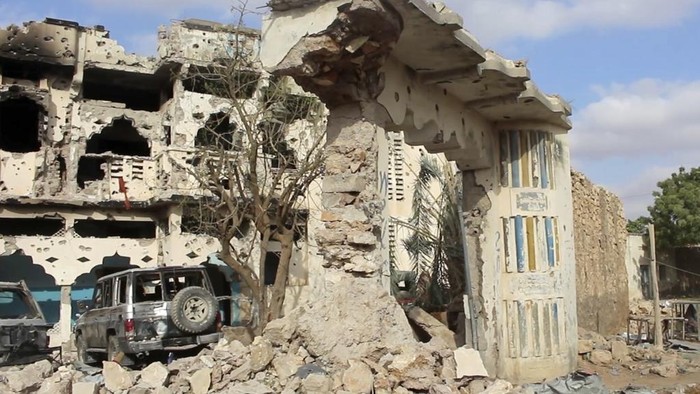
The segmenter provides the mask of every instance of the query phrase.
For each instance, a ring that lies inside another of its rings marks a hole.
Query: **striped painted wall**
[[[546,357],[568,353],[566,327],[560,315],[564,303],[564,298],[548,298],[550,299],[526,300],[504,300],[504,308],[506,319],[507,356],[512,358]]]
[[[521,188],[531,188],[554,189],[552,160],[553,134],[536,130],[512,131],[502,131],[499,136],[500,173],[501,185],[506,187]]]
[[[516,216],[503,218],[504,246],[503,244],[504,255],[503,270],[507,273],[540,272],[547,271],[559,265],[560,260],[558,220],[554,217],[534,216]]]

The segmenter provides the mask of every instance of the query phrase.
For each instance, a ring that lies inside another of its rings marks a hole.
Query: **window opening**
[[[156,232],[156,223],[151,221],[126,221],[104,220],[82,219],[75,221],[74,228],[75,233],[82,237],[107,238],[112,237],[136,239],[151,239],[155,238]]]
[[[5,236],[52,236],[65,228],[65,223],[63,219],[59,218],[0,218],[0,235]]]
[[[0,149],[9,152],[22,153],[35,152],[39,150],[41,146],[40,137],[40,132],[45,114],[43,107],[30,99],[25,97],[6,99],[0,103]]]

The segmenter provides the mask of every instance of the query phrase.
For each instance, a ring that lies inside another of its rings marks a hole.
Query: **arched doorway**
[[[243,296],[241,292],[241,282],[236,272],[219,258],[215,253],[208,255],[208,260],[200,264],[205,267],[211,280],[214,291],[216,297],[220,299],[220,311],[222,314],[222,323],[231,326],[238,326],[245,325],[249,320],[244,317],[242,312],[247,308],[248,303]]]
[[[92,298],[96,281],[103,276],[133,268],[140,268],[130,263],[131,258],[126,256],[120,256],[117,252],[112,256],[105,256],[102,261],[102,264],[95,266],[88,272],[77,277],[71,288],[71,326],[74,324],[78,314],[78,303],[82,301],[90,301]]]
[[[60,318],[60,301],[61,295],[60,286],[57,285],[56,280],[52,275],[48,274],[42,266],[34,263],[32,257],[24,254],[21,249],[12,254],[7,256],[0,256],[0,281],[9,282],[17,282],[24,280],[41,308],[48,323],[54,324],[58,322]]]

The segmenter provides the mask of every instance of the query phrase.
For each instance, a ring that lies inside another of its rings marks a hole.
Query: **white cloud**
[[[700,0],[615,0],[444,0],[445,3],[464,17],[466,28],[472,31],[489,46],[495,43],[515,38],[544,38],[584,28],[646,28],[661,27],[675,24],[690,16],[700,4]]]
[[[677,171],[678,167],[652,165],[652,166],[642,169],[634,175],[631,176],[627,182],[615,185],[609,187],[611,191],[621,198],[623,202],[626,217],[630,219],[634,219],[640,216],[649,216],[648,208],[653,202],[652,192],[657,189],[657,183],[669,177],[672,173]]]
[[[597,87],[599,99],[576,112],[574,118],[574,128],[570,134],[572,151],[579,159],[598,159],[612,156],[623,157],[637,157],[641,155],[657,156],[666,154],[681,155],[700,153],[700,113],[697,109],[697,105],[700,101],[700,80],[687,82],[668,82],[652,79],[643,79],[628,85],[615,84],[607,88]]]

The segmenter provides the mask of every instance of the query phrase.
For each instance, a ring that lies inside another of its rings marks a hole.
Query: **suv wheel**
[[[209,328],[214,324],[218,310],[218,303],[215,297],[204,288],[196,286],[192,286],[184,289],[177,293],[173,299],[169,307],[170,315],[174,325],[183,332],[190,333],[199,333]]]

